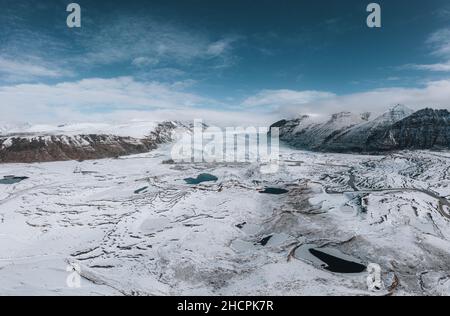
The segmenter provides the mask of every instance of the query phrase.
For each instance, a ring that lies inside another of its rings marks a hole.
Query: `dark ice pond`
[[[268,236],[267,236],[263,238],[259,241],[259,244],[263,245],[261,246],[266,246],[267,244],[273,236],[274,235],[270,235]]]
[[[148,190],[148,186],[144,186],[146,187],[143,187],[135,191],[134,190],[134,194],[139,194],[146,190],[147,188]]]
[[[324,269],[332,272],[339,273],[347,273],[352,274],[365,272],[366,266],[356,258],[354,258],[343,253],[336,249],[327,247],[320,248],[315,245],[304,245],[295,250],[295,257],[312,263],[319,266]]]
[[[4,176],[3,179],[0,179],[0,184],[8,184],[6,185],[18,183],[24,180],[28,179],[28,177],[22,177],[8,176]]]
[[[284,189],[278,188],[266,188],[262,191],[258,191],[263,194],[268,194],[279,195],[288,193],[289,191]]]
[[[191,185],[195,184],[199,184],[205,182],[216,181],[219,179],[215,176],[210,174],[204,173],[199,175],[198,174],[197,178],[187,178],[183,180],[188,184],[192,184]]]

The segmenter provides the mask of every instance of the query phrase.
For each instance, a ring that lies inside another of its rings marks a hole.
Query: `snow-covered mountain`
[[[394,149],[426,149],[431,148],[442,149],[446,149],[450,148],[450,112],[446,110],[435,110],[427,108],[419,111],[397,122],[387,129],[383,134],[379,134],[379,138],[374,135],[373,142],[377,144],[376,147],[387,150]]]
[[[310,117],[304,116],[298,119],[288,121],[286,120],[275,123],[272,127],[279,127],[281,140],[296,148],[333,152],[366,152],[371,153],[411,148],[415,149],[450,148],[450,127],[449,112],[445,110],[437,110],[427,109],[416,112],[402,105],[396,105],[381,115],[372,120],[368,120],[366,115],[359,116],[349,113],[341,113],[333,115],[326,123],[313,122]]]
[[[44,136],[55,135],[64,135],[68,136],[77,135],[89,135],[96,134],[120,136],[124,137],[143,138],[158,125],[158,122],[152,121],[144,121],[134,120],[128,122],[112,123],[88,122],[52,125],[53,124],[32,124],[26,123],[6,124],[0,124],[1,135],[28,135],[35,136],[40,135]]]
[[[48,125],[25,125],[21,128],[9,128],[7,132],[0,136],[0,162],[19,162],[23,163],[52,161],[98,159],[142,153],[155,149],[158,145],[172,141],[177,129],[187,129],[187,125],[177,122],[130,122],[132,123],[114,125],[110,124],[79,124],[52,126]]]
[[[329,139],[326,141],[325,146],[326,150],[335,151],[346,151],[350,150],[355,151],[361,151],[368,150],[371,146],[372,141],[370,139],[372,135],[377,135],[384,132],[384,131],[395,123],[411,115],[414,111],[402,105],[396,105],[381,115],[372,120],[357,125],[340,133]]]
[[[362,123],[366,121],[362,115],[356,115],[349,112],[343,112],[332,115],[329,120],[325,122],[321,122],[316,119],[309,116],[303,116],[297,119],[290,121],[284,120],[276,123],[271,127],[280,127],[280,136],[282,140],[287,142],[295,147],[301,148],[320,149],[319,145],[325,143],[336,135]]]

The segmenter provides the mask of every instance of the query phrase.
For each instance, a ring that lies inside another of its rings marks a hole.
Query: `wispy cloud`
[[[442,19],[446,20],[450,18],[450,6],[447,5],[447,6],[442,7],[434,11],[434,15],[440,19]]]
[[[174,66],[175,65],[189,66],[193,63],[200,62],[207,63],[203,66],[231,65],[227,62],[232,56],[233,46],[239,38],[235,36],[227,36],[217,39],[210,38],[207,33],[198,31],[170,22],[163,22],[153,18],[144,18],[123,16],[119,18],[115,17],[114,22],[105,21],[99,26],[93,25],[86,34],[82,34],[79,44],[84,48],[85,52],[79,56],[79,61],[92,65],[101,65],[127,62],[139,67],[150,67],[161,64]]]
[[[128,75],[141,76],[146,73],[154,72],[151,77],[155,78],[158,73],[164,76],[163,80],[171,78],[177,81],[180,74],[188,72],[192,75],[207,73],[208,69],[227,68],[235,63],[234,49],[241,37],[233,35],[212,35],[205,31],[196,30],[172,21],[165,21],[151,16],[119,16],[107,14],[92,22],[87,16],[83,21],[83,28],[79,30],[68,30],[62,26],[56,32],[45,29],[33,28],[21,19],[13,20],[9,19],[5,29],[0,30],[0,39],[4,42],[0,48],[1,64],[0,74],[2,81],[29,82],[37,78],[61,78],[72,74],[79,78],[90,76],[94,73],[114,69],[117,75]]]
[[[223,55],[228,53],[232,48],[232,44],[237,40],[237,37],[228,37],[212,43],[208,45],[206,52],[206,54],[211,56],[212,57],[223,56]]]
[[[23,84],[0,87],[0,110],[3,120],[41,122],[63,122],[105,120],[124,120],[138,118],[160,120],[175,119],[190,120],[197,118],[203,119],[207,122],[224,126],[245,125],[268,125],[279,119],[296,117],[303,114],[326,115],[343,111],[358,113],[366,112],[381,113],[394,104],[401,103],[415,109],[429,107],[450,109],[450,80],[432,81],[419,88],[391,88],[370,90],[365,92],[342,95],[336,95],[330,92],[320,91],[266,90],[245,99],[238,109],[232,110],[230,104],[196,94],[185,90],[193,83],[187,82],[168,84],[157,82],[141,82],[129,77],[106,79],[94,78],[51,85],[45,84]]]
[[[430,81],[423,86],[418,88],[388,88],[371,90],[364,92],[331,97],[304,103],[300,105],[295,105],[287,103],[279,102],[279,111],[283,116],[290,117],[295,117],[304,114],[309,114],[326,115],[339,112],[346,111],[357,113],[367,112],[378,113],[384,112],[388,108],[395,104],[403,104],[416,110],[428,107],[450,109],[450,80],[442,80],[440,81]]]
[[[121,77],[108,79],[94,78],[56,84],[22,84],[0,87],[0,112],[4,121],[39,123],[59,123],[104,121],[126,121],[134,119],[142,119],[159,121],[166,120],[177,120],[190,121],[196,119],[203,119],[206,123],[224,126],[251,125],[267,126],[280,117],[274,112],[265,113],[258,110],[226,110],[226,104],[203,96],[184,91],[194,83],[190,80],[167,84],[156,82],[140,82],[131,77]]]
[[[421,65],[419,64],[415,64],[408,66],[411,68],[419,70],[433,71],[436,72],[450,72],[450,61],[449,61],[445,63],[427,64],[423,64]]]
[[[10,82],[24,82],[45,78],[59,78],[65,76],[70,76],[71,72],[54,65],[52,65],[36,57],[29,57],[25,59],[11,59],[0,56],[0,80]]]
[[[411,64],[403,66],[403,68],[408,68],[418,70],[430,71],[437,72],[450,72],[450,28],[446,28],[438,30],[430,35],[426,42],[431,51],[431,55],[439,58],[445,61],[432,64]]]
[[[427,42],[432,48],[432,54],[436,56],[448,58],[450,58],[450,28],[445,28],[437,31],[432,34],[431,35],[427,41]]]
[[[23,17],[16,16],[16,12],[10,12],[6,19],[6,23],[1,19],[5,19],[5,12],[0,12],[0,19],[3,25],[0,31],[0,39],[3,43],[0,46],[0,81],[7,82],[32,82],[41,79],[69,77],[74,74],[73,67],[70,67],[68,61],[68,53],[71,52],[69,44],[58,38],[40,30],[27,25]]]
[[[148,57],[144,57],[140,56],[142,57],[136,57],[136,58],[132,60],[132,64],[137,67],[144,67],[157,65],[159,63],[159,59],[158,58]]]
[[[148,111],[167,108],[174,109],[218,105],[219,103],[201,96],[183,91],[182,86],[164,84],[156,82],[139,82],[130,77],[119,77],[121,78],[104,79],[94,78],[71,82],[65,82],[52,85],[46,84],[23,84],[0,87],[0,109],[3,121],[9,118],[16,120],[21,118],[25,120],[36,118],[46,120],[69,120],[74,117],[88,117],[94,113],[111,113],[116,111],[133,110]]]
[[[271,108],[275,108],[281,106],[293,106],[300,105],[312,102],[318,100],[323,99],[330,98],[335,96],[335,94],[329,92],[317,91],[298,91],[283,89],[281,90],[264,90],[244,100],[241,104],[245,107],[254,107]]]

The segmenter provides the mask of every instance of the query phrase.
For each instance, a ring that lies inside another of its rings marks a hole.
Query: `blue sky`
[[[380,112],[399,101],[413,108],[429,106],[448,108],[450,104],[450,4],[447,0],[400,0],[378,1],[382,9],[382,29],[369,29],[366,24],[366,6],[372,1],[358,0],[289,1],[247,0],[173,0],[155,1],[79,0],[82,10],[82,29],[69,29],[66,25],[66,7],[71,1],[42,1],[0,0],[0,92],[2,120],[62,121],[94,119],[123,119],[146,116],[185,119],[193,117],[216,120],[268,122],[272,119],[303,114],[327,114],[345,110]]]

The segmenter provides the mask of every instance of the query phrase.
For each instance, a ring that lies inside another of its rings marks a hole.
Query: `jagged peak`
[[[341,112],[335,113],[331,115],[331,119],[334,120],[341,118],[346,117],[354,116],[354,114],[350,112],[346,111]]]
[[[435,109],[427,107],[427,108],[422,109],[413,113],[412,116],[421,116],[425,115],[442,116],[450,116],[450,112],[446,109]]]
[[[414,113],[414,111],[408,107],[404,105],[400,104],[397,104],[393,106],[388,110],[381,115],[375,119],[375,122],[385,122],[394,123],[403,119],[409,116]]]
[[[358,115],[351,112],[345,111],[343,112],[336,113],[331,115],[331,117],[328,122],[324,123],[327,124],[345,124],[350,125],[354,123],[356,124],[364,121],[361,115]]]
[[[413,112],[413,110],[406,106],[402,104],[395,104],[394,106],[390,107],[388,111],[386,112],[401,112],[399,111],[406,112]]]
[[[292,119],[299,122],[313,118],[310,115],[306,114],[302,114],[298,115],[296,118]]]
[[[370,112],[365,112],[360,114],[361,119],[365,121],[369,121],[372,115],[372,113]]]

